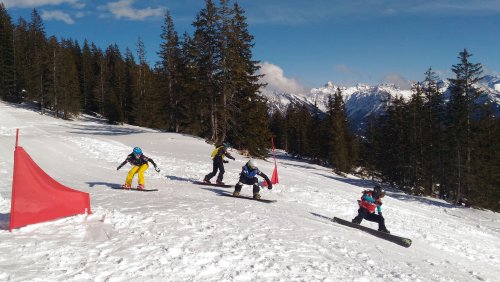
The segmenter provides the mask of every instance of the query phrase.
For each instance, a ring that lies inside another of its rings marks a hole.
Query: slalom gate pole
[[[17,149],[18,145],[18,142],[19,130],[17,127],[16,132],[16,139],[15,146]]]

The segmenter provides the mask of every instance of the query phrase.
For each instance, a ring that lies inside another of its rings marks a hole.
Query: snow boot
[[[258,193],[257,193],[253,195],[253,199],[257,199],[255,200],[261,199],[261,195]]]
[[[234,197],[238,197],[240,194],[240,192],[238,191],[234,191],[233,194]]]
[[[356,224],[360,224],[361,223],[361,219],[357,218],[359,217],[354,217],[356,218],[352,219],[352,223]]]
[[[217,179],[216,184],[221,185],[225,185],[225,183],[219,180],[218,181]]]
[[[210,180],[209,179],[205,177],[203,181],[205,183],[211,184]]]
[[[142,184],[139,184],[137,187],[138,190],[144,190],[145,188],[146,187]]]
[[[385,233],[390,234],[390,231],[385,228],[379,228],[378,231]]]
[[[120,187],[123,189],[131,189],[131,186],[127,184],[124,184]]]

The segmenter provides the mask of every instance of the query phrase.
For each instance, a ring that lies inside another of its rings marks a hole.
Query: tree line
[[[42,19],[35,8],[32,12],[30,21],[20,18],[14,25],[4,5],[0,2],[0,99],[11,102],[35,102],[42,114],[49,111],[57,117],[70,119],[82,113],[98,114],[112,123],[124,123],[176,132],[182,132],[202,137],[213,143],[227,142],[256,156],[265,156],[270,145],[270,137],[267,101],[259,93],[258,61],[252,59],[253,37],[249,32],[244,11],[235,0],[231,6],[228,0],[220,0],[217,6],[212,0],[205,0],[205,6],[196,16],[192,24],[194,28],[193,34],[184,33],[182,37],[177,34],[171,14],[166,12],[161,30],[161,43],[158,53],[159,61],[152,67],[147,64],[144,42],[138,37],[135,53],[128,48],[122,53],[116,43],[109,46],[104,50],[85,39],[82,46],[75,40],[47,36]]]
[[[456,204],[462,203],[500,211],[500,203],[496,196],[500,187],[500,120],[494,116],[490,103],[482,103],[485,94],[475,84],[482,79],[482,64],[470,62],[471,55],[466,49],[458,55],[459,62],[451,68],[456,77],[450,79],[449,97],[439,90],[439,78],[431,67],[426,71],[424,81],[413,84],[411,99],[406,100],[400,97],[394,97],[385,102],[386,108],[382,115],[372,115],[368,120],[368,125],[362,134],[356,135],[349,131],[345,108],[340,88],[328,98],[326,113],[321,113],[316,105],[311,106],[293,104],[283,113],[276,111],[271,115],[271,129],[276,138],[277,147],[285,149],[294,156],[306,158],[317,163],[331,165],[335,171],[342,173],[362,173],[366,176],[383,181],[412,194],[440,197]]]

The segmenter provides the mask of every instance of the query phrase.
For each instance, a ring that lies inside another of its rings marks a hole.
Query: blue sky
[[[255,38],[254,58],[264,64],[262,69],[271,87],[293,91],[320,86],[331,80],[338,85],[350,86],[358,83],[375,84],[388,82],[407,87],[407,81],[421,81],[426,70],[431,67],[443,78],[452,77],[451,66],[458,63],[457,54],[466,47],[473,55],[472,61],[483,65],[486,74],[500,75],[500,0],[302,0],[238,0],[239,5],[246,11],[250,30]],[[115,42],[123,50],[128,47],[135,52],[137,39],[141,37],[145,44],[149,61],[153,65],[157,60],[156,53],[159,49],[161,28],[165,11],[170,10],[179,34],[192,33],[191,25],[196,15],[205,5],[205,0],[117,0],[109,1],[87,0],[3,0],[14,22],[21,16],[29,21],[31,9],[36,8],[42,17],[48,35],[77,39],[81,44],[86,37],[103,49]]]

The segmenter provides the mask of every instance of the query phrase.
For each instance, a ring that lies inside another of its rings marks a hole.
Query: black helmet
[[[381,198],[385,196],[385,192],[382,188],[381,186],[377,185],[373,188],[374,196],[379,197]]]

